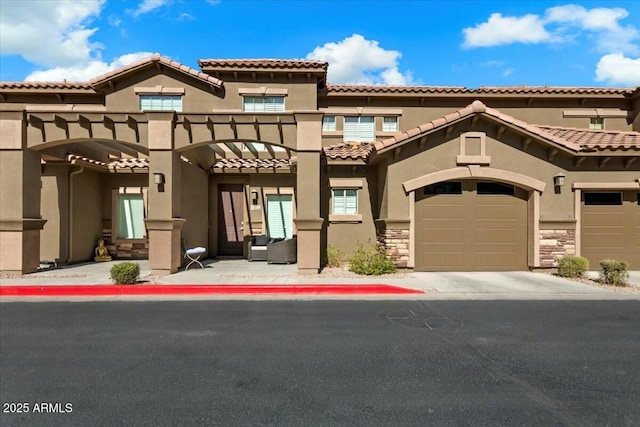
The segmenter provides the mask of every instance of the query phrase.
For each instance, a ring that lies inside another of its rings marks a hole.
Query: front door
[[[220,184],[218,194],[218,252],[220,255],[235,256],[242,256],[244,239],[243,234],[243,184]]]

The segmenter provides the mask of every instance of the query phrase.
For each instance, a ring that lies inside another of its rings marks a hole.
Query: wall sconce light
[[[165,183],[165,176],[163,172],[159,170],[155,170],[153,173],[154,181],[154,183],[159,185]]]
[[[554,185],[554,187],[561,187],[565,185],[565,176],[563,173],[559,173],[555,175],[554,175],[553,179]]]

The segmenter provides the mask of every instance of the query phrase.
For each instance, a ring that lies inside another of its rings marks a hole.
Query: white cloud
[[[499,13],[492,14],[487,21],[462,30],[464,35],[463,47],[469,48],[497,46],[516,43],[526,43],[524,44],[570,42],[582,35],[587,36],[597,50],[602,53],[622,52],[629,54],[638,54],[640,47],[634,41],[640,37],[638,29],[631,25],[621,25],[620,21],[629,16],[628,10],[620,8],[599,8],[587,9],[578,5],[570,4],[548,8],[543,16],[532,14],[521,16],[503,16]]]
[[[635,87],[640,86],[640,58],[632,58],[624,56],[621,52],[603,56],[597,64],[596,73],[596,80],[605,82],[611,84],[629,86]]]
[[[30,2],[24,1],[3,1],[0,10],[0,51],[3,55],[8,54],[20,55],[28,61],[37,64],[47,66],[68,66],[91,59],[91,52],[101,48],[99,44],[90,42],[89,38],[96,32],[98,28],[88,28],[91,19],[99,15],[106,0],[87,0],[83,1],[67,0],[39,0]]]
[[[503,16],[499,13],[494,13],[489,17],[488,21],[477,25],[474,27],[464,28],[463,32],[466,37],[462,47],[485,47],[496,46],[514,43],[537,43],[545,41],[551,41],[552,37],[545,29],[543,22],[538,15],[529,14],[522,17]]]
[[[598,51],[604,53],[619,52],[631,54],[638,54],[640,47],[633,41],[640,36],[640,32],[633,26],[622,26],[619,21],[628,17],[629,13],[625,9],[619,8],[594,8],[588,10],[581,6],[575,5],[564,5],[547,9],[545,21],[551,24],[556,24],[560,25],[558,33],[566,33],[571,31],[586,32],[591,36]]]
[[[50,69],[34,72],[27,76],[26,81],[86,81],[113,70],[153,55],[153,52],[137,52],[120,56],[110,63],[99,60],[90,60],[89,62],[67,67],[55,67]]]
[[[321,60],[329,62],[328,79],[331,83],[341,84],[373,84],[404,85],[413,83],[411,73],[400,73],[398,63],[402,53],[395,50],[387,50],[380,47],[378,41],[365,39],[361,34],[354,34],[339,42],[330,42],[316,48],[307,55],[307,59]]]
[[[137,17],[150,12],[161,7],[170,2],[170,0],[144,0],[138,5],[137,9],[133,10],[132,14]]]

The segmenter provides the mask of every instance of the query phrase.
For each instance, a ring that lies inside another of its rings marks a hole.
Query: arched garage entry
[[[411,231],[414,269],[418,271],[512,271],[525,270],[538,263],[538,246],[537,242],[539,215],[539,195],[545,187],[544,183],[516,173],[488,168],[462,167],[427,175],[404,183],[405,190],[412,193],[412,212]]]

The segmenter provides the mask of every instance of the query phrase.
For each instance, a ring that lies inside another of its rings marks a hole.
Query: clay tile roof
[[[572,87],[550,86],[483,86],[474,90],[475,93],[484,94],[545,94],[586,95],[629,95],[634,92],[634,88],[621,88],[599,87]]]
[[[149,158],[122,158],[111,161],[108,165],[110,169],[134,169],[132,168],[140,169],[149,167]]]
[[[373,143],[375,150],[380,151],[405,142],[419,135],[471,116],[475,114],[480,113],[498,120],[543,139],[575,151],[579,151],[585,148],[607,149],[640,149],[640,133],[636,132],[608,131],[594,131],[586,129],[575,129],[536,125],[530,124],[503,113],[498,110],[488,107],[480,101],[476,100],[471,104],[444,117],[438,118],[390,138]]]
[[[201,68],[206,67],[220,69],[226,68],[233,69],[251,68],[264,69],[310,69],[326,71],[328,67],[328,63],[324,61],[295,59],[202,59],[197,62]]]
[[[288,168],[292,165],[289,159],[251,159],[231,158],[229,159],[219,159],[212,165],[212,169],[275,169]]]
[[[347,159],[360,160],[358,159],[366,160],[372,149],[374,143],[360,142],[345,142],[325,147],[323,149],[326,156],[331,159]]]
[[[329,84],[327,87],[328,93],[373,93],[406,94],[425,94],[456,93],[463,93],[468,91],[466,88],[453,86],[395,86],[373,85],[341,85]]]
[[[222,87],[223,83],[221,80],[195,69],[184,65],[167,57],[164,57],[158,54],[155,54],[147,58],[140,60],[104,74],[95,78],[90,81],[91,85],[96,86],[104,83],[118,76],[126,74],[132,71],[155,63],[159,63],[192,76],[208,84],[218,87]]]
[[[548,133],[564,140],[572,145],[584,148],[605,149],[631,149],[640,150],[640,132],[624,131],[602,130],[582,129],[552,126],[534,125],[538,128]]]
[[[12,82],[2,81],[4,82],[0,82],[0,89],[51,89],[55,90],[66,89],[73,89],[90,90],[94,88],[87,82],[42,82],[34,81]]]

